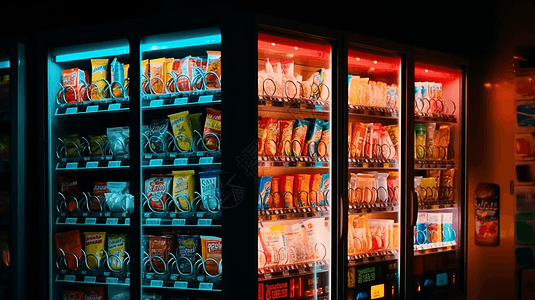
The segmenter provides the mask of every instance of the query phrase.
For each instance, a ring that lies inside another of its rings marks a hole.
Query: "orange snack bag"
[[[318,174],[311,174],[310,185],[309,199],[311,207],[312,206],[318,206],[320,198],[322,199],[322,198],[319,193],[320,193],[320,187],[322,180],[322,174],[316,173]]]
[[[364,140],[366,133],[366,127],[361,123],[355,123],[353,130],[351,142],[351,148],[353,151],[351,155],[353,156],[351,157],[362,157],[364,144]]]
[[[105,288],[102,286],[86,286],[85,289],[85,295],[84,300],[105,300]]]
[[[283,202],[281,201],[282,197],[280,191],[280,184],[281,178],[279,177],[272,177],[271,194],[272,203],[269,203],[269,209],[276,209],[283,208]]]
[[[106,87],[107,73],[108,59],[91,59],[92,68],[92,72],[91,83],[96,85],[99,88],[93,88],[91,91],[91,100],[99,100],[103,98],[101,97],[108,98],[109,96],[109,89],[103,92]]]
[[[161,94],[164,92],[165,72],[163,64],[164,64],[165,60],[165,58],[159,58],[157,59],[152,59],[149,61],[150,67],[150,79],[152,86],[153,89],[156,94]]]
[[[267,129],[266,141],[265,150],[265,154],[268,156],[275,156],[277,153],[277,146],[279,141],[280,133],[280,124],[279,120],[272,119]]]
[[[164,78],[164,82],[166,85],[168,81],[172,79],[172,75],[171,75],[173,67],[174,62],[174,58],[165,58],[163,65]]]
[[[274,121],[273,119],[269,118],[262,118],[262,119],[258,121],[258,155],[261,156],[265,155],[265,150],[267,142],[268,132],[269,128]]]
[[[165,266],[162,260],[167,263],[168,259],[168,255],[171,251],[172,243],[172,237],[168,236],[157,236],[149,235],[148,238],[149,256],[152,261],[152,265],[160,272],[165,271]],[[161,259],[154,259],[154,257],[161,257]]]
[[[206,146],[209,150],[215,150],[220,147],[219,142],[221,139],[221,111],[210,108],[206,108],[206,117],[203,134],[204,138],[204,142]],[[219,140],[215,137],[212,134],[216,135],[219,139]]]
[[[64,259],[65,259],[68,266],[72,270],[77,270],[77,264],[76,260],[72,254],[74,254],[79,259],[82,255],[82,243],[79,230],[74,230],[66,232],[60,233],[56,233],[54,236],[58,256],[63,255],[59,248],[61,248],[65,255]]]
[[[280,138],[280,142],[278,144],[277,151],[277,155],[280,156],[291,156],[291,146],[293,130],[294,120],[280,120],[279,123]]]
[[[294,203],[296,207],[310,207],[309,197],[310,185],[311,174],[294,174]]]
[[[63,290],[63,295],[62,299],[65,300],[84,300],[84,295],[85,295],[84,291],[78,290]]]
[[[85,93],[87,87],[86,84],[89,80],[87,72],[78,68],[70,68],[62,71],[62,82],[63,86],[67,87],[68,86],[73,87],[75,93],[70,89],[65,90],[65,100],[69,103],[87,101],[87,96]]]
[[[205,269],[208,274],[212,275],[216,275],[220,274],[219,269],[219,264],[222,258],[222,241],[220,237],[210,236],[201,236],[202,254],[202,258],[205,262]],[[214,261],[213,260],[217,261],[217,265]]]
[[[282,207],[285,208],[295,208],[293,199],[294,183],[294,176],[292,175],[282,175],[284,176],[280,176],[280,194],[283,200]]]

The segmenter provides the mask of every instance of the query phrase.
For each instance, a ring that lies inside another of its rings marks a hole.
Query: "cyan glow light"
[[[213,44],[217,44],[221,43],[221,35],[212,35],[208,36],[204,36],[174,40],[163,41],[161,42],[142,45],[141,49],[143,52],[167,49],[172,49],[189,47],[196,46]]]
[[[129,46],[119,46],[121,47],[116,47],[100,49],[84,51],[69,53],[56,55],[55,60],[57,62],[62,62],[78,60],[107,56],[120,55],[129,54]]]
[[[8,60],[6,61],[0,61],[0,69],[7,68],[11,67],[10,66],[10,61]]]

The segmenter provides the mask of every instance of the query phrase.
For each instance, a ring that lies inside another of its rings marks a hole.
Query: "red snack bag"
[[[277,153],[277,146],[279,141],[280,133],[280,122],[277,120],[271,119],[267,128],[266,141],[265,150],[265,154],[268,156],[275,156]]]
[[[150,202],[152,208],[157,211],[164,211],[162,201],[165,205],[169,197],[169,192],[171,189],[172,175],[158,174],[153,174],[154,177],[149,178],[145,180],[145,191],[146,195]]]
[[[65,255],[65,259],[68,267],[72,270],[77,270],[77,262],[73,254],[79,259],[82,255],[82,244],[79,230],[73,230],[68,232],[58,233],[54,234],[54,239],[56,244],[57,254],[59,255],[63,255],[59,248],[61,248]]]
[[[274,119],[268,118],[263,118],[258,121],[258,155],[261,156],[265,155],[265,149],[266,147],[269,128],[274,121]]]
[[[204,138],[204,143],[209,150],[216,150],[220,147],[219,143],[221,139],[221,111],[210,108],[206,108],[206,117],[203,134]]]
[[[86,286],[85,289],[85,295],[84,300],[105,300],[105,288],[102,286]]]
[[[294,174],[294,203],[296,207],[310,207],[309,197],[310,185],[311,174]]]
[[[171,237],[167,236],[158,236],[148,235],[149,256],[152,261],[152,265],[156,268],[158,272],[165,272],[165,266],[162,260],[167,264],[168,258],[168,254],[172,245],[172,241]],[[160,258],[154,258],[158,256]]]
[[[65,300],[84,300],[84,291],[78,290],[63,290],[63,295],[62,299]]]
[[[100,204],[105,198],[105,193],[109,193],[110,192],[107,185],[107,182],[102,182],[94,181],[93,194],[96,197],[91,197],[89,200],[89,207],[91,211],[100,211]]]
[[[279,189],[281,196],[283,200],[283,208],[295,208],[293,200],[294,182],[294,176],[292,175],[282,175],[284,176],[280,176],[280,189]]]
[[[279,177],[272,177],[272,183],[270,193],[271,191],[271,196],[272,202],[268,204],[270,204],[269,209],[274,209],[283,208],[283,203],[281,200],[282,198],[280,192],[280,182],[281,178]]]
[[[310,188],[309,197],[310,205],[313,206],[318,206],[320,198],[322,199],[319,194],[320,192],[320,187],[322,180],[322,174],[316,173],[318,174],[312,174],[310,180]]]
[[[280,120],[279,123],[280,138],[280,142],[278,144],[277,151],[277,155],[280,156],[291,156],[292,152],[291,151],[291,146],[293,130],[294,120]]]
[[[71,103],[78,102],[87,101],[86,89],[87,89],[86,83],[89,81],[88,73],[85,71],[78,68],[70,68],[62,71],[62,83],[64,87],[73,87],[64,89],[64,96],[67,103]]]
[[[66,201],[65,205],[68,211],[72,211],[76,210],[77,206],[76,202],[68,198],[71,196],[77,199],[80,199],[82,194],[78,181],[77,175],[72,176],[59,176],[58,179],[60,186],[60,191],[65,197],[67,201]]]

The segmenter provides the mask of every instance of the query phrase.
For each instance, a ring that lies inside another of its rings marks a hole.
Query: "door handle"
[[[411,218],[413,227],[414,226],[416,226],[418,213],[418,194],[413,190],[411,194],[412,194],[412,206],[413,204],[412,211],[412,218]]]

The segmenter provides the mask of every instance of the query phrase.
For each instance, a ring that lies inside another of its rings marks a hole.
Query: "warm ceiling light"
[[[360,61],[360,58],[357,57],[356,60],[359,61]]]
[[[272,42],[271,45],[273,46],[277,45],[276,44]]]
[[[371,72],[372,72],[376,69],[373,67],[368,70]]]
[[[375,64],[379,63],[375,60],[372,62]]]
[[[429,70],[427,69],[425,69],[425,72],[429,72]]]
[[[294,47],[295,50],[298,50],[298,47]]]

